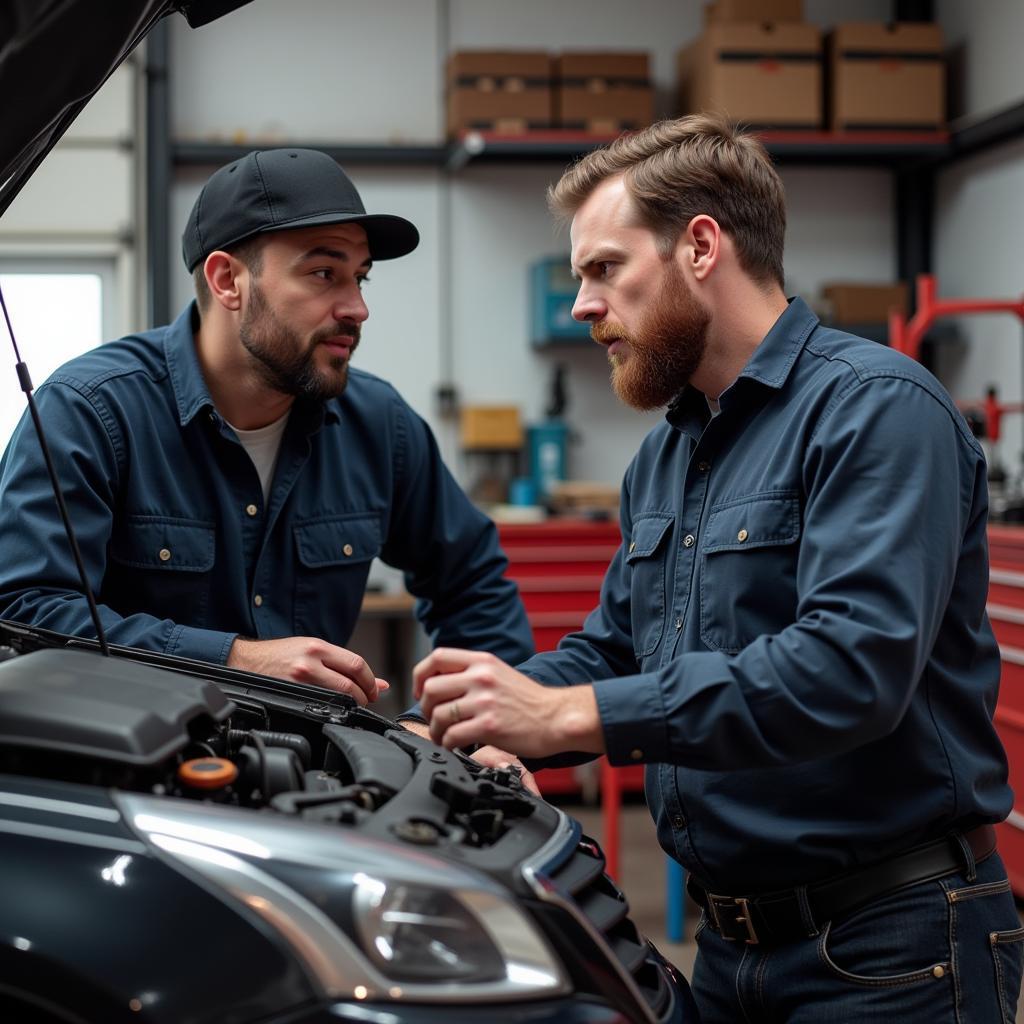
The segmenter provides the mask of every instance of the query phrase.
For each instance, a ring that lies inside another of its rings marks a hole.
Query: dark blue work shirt
[[[308,634],[344,646],[357,619],[372,558],[404,570],[407,589],[418,599],[417,614],[434,643],[486,650],[517,661],[534,651],[517,586],[504,577],[506,563],[492,522],[473,507],[444,466],[430,430],[387,382],[353,368],[343,396],[321,404],[295,402],[287,423],[267,504],[254,463],[213,404],[194,351],[194,304],[171,325],[104,345],[64,365],[38,390],[37,400],[105,627],[111,642],[223,663],[237,634],[262,639]],[[28,416],[19,424],[0,466],[0,617],[76,635],[95,635]]]
[[[794,299],[720,401],[720,413],[711,419],[704,396],[688,388],[643,443],[624,477],[621,505],[622,544],[605,577],[600,606],[556,652],[538,655],[521,667],[535,678],[558,685],[593,680],[608,754],[614,764],[646,762],[646,790],[662,846],[715,892],[742,894],[807,883],[960,828],[1002,820],[1012,807],[1005,755],[991,721],[999,684],[999,652],[985,612],[988,581],[986,466],[982,451],[942,386],[917,363],[880,345],[822,326],[803,302]]]

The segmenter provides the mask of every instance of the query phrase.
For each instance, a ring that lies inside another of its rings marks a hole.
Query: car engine
[[[202,663],[122,649],[107,659],[86,648],[90,643],[0,622],[0,790],[5,779],[48,780],[100,788],[144,839],[188,860],[194,835],[223,834],[228,826],[271,836],[266,846],[282,848],[280,823],[294,822],[295,849],[342,850],[358,838],[373,842],[375,850],[404,850],[486,876],[511,893],[564,967],[563,983],[619,1008],[630,1019],[653,1021],[677,1019],[665,963],[631,922],[625,897],[604,871],[604,855],[571,818],[524,789],[516,771],[485,768],[460,752],[446,751],[345,696]],[[441,948],[457,978],[460,960],[476,959],[485,940],[467,932],[424,949],[416,923],[450,920],[453,906],[410,885],[394,890],[383,910],[375,910],[373,882],[364,885],[334,917],[350,925],[353,918],[397,921],[384,941],[376,931],[365,943],[371,961],[415,998],[429,998],[424,973]],[[297,867],[276,854],[255,868],[272,867],[273,877],[329,903],[307,866]],[[473,968],[484,981],[504,970],[497,961]],[[212,878],[217,870],[199,858],[191,865]],[[405,930],[404,961],[397,955]]]

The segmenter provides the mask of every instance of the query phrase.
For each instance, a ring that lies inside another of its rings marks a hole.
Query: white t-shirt
[[[290,408],[281,418],[263,427],[252,430],[243,430],[232,426],[239,440],[251,458],[259,476],[265,505],[268,501],[281,441],[290,413]]]

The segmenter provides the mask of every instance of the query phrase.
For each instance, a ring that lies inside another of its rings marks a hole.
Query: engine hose
[[[306,738],[298,734],[252,729],[254,730],[231,729],[228,734],[229,742],[233,747],[243,743],[252,736],[258,736],[267,746],[288,748],[294,751],[299,757],[305,770],[309,768],[312,758],[311,746]]]

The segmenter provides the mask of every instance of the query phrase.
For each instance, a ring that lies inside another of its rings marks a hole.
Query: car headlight
[[[502,888],[480,874],[422,854],[406,855],[392,845],[362,836],[340,845],[337,831],[315,826],[295,829],[291,822],[219,807],[154,800],[132,794],[119,796],[132,826],[154,847],[197,872],[255,912],[291,947],[325,995],[350,999],[445,1003],[502,1001],[560,995],[571,991],[567,976],[537,925]]]
[[[399,981],[457,981],[478,984],[503,984],[523,992],[560,990],[560,973],[533,923],[514,905],[495,893],[469,889],[444,890],[408,883],[389,884],[386,880],[360,872],[353,877],[353,915],[361,943],[377,967],[389,977]]]

